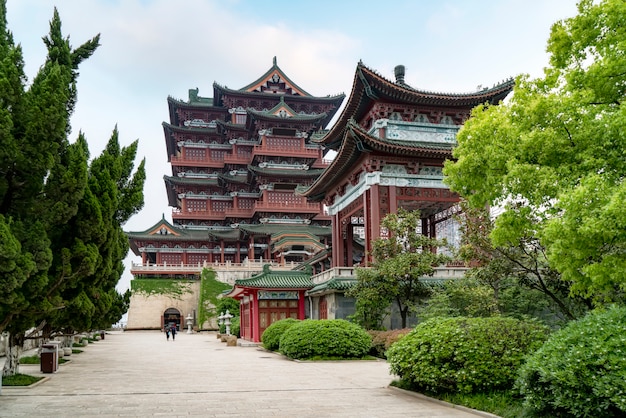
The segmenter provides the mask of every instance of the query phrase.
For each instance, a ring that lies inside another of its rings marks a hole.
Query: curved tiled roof
[[[380,101],[415,105],[434,106],[463,109],[468,111],[479,104],[487,102],[492,103],[497,103],[506,97],[513,88],[515,80],[509,79],[489,89],[468,93],[439,93],[415,89],[403,83],[395,83],[386,79],[367,67],[360,61],[356,69],[352,90],[346,106],[331,130],[320,142],[331,148],[338,147],[343,134],[343,129],[348,123],[350,119],[360,120],[369,110],[373,101]]]
[[[339,181],[343,181],[354,165],[361,157],[363,153],[375,151],[392,155],[446,157],[450,157],[452,153],[452,145],[444,143],[427,143],[416,141],[405,141],[374,137],[368,133],[351,119],[344,129],[344,134],[341,141],[341,146],[335,158],[309,188],[298,188],[297,193],[313,200],[319,200],[323,199],[325,191],[332,187]]]
[[[239,287],[263,289],[309,289],[314,286],[311,280],[311,274],[306,272],[296,271],[281,271],[277,272],[267,271],[247,279],[241,279],[235,280],[235,287]]]
[[[314,287],[306,292],[306,296],[312,296],[317,294],[321,294],[330,293],[334,291],[344,291],[349,289],[353,287],[356,283],[357,279],[353,277],[334,277],[329,280],[325,282],[318,284]]]
[[[287,230],[284,225],[276,224],[240,224],[239,227],[242,230],[250,233],[270,235],[277,235],[288,232],[290,234],[305,234],[323,237],[324,236],[332,236],[332,230],[330,227],[326,227],[313,225],[289,225]]]

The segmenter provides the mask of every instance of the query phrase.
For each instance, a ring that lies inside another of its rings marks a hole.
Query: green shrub
[[[240,316],[239,318],[238,316],[233,318],[232,317],[230,330],[231,334],[237,336],[237,338],[240,338]]]
[[[295,359],[305,359],[319,356],[329,358],[361,358],[367,354],[371,345],[371,337],[367,332],[357,325],[344,320],[304,320],[294,324],[284,332],[280,340],[280,351],[288,357]]]
[[[285,318],[287,319],[280,320],[273,323],[265,330],[261,336],[261,340],[265,349],[275,351],[279,350],[280,339],[286,330],[299,321],[299,320],[292,318]]]
[[[517,385],[520,391],[525,397],[525,405],[543,415],[590,417],[614,417],[626,415],[626,307],[612,307],[605,311],[593,312],[581,319],[570,323],[563,329],[553,334],[540,349],[528,358],[526,363],[521,369]]]
[[[547,339],[548,328],[533,321],[522,321],[512,318],[499,317],[479,318],[456,317],[432,319],[420,324],[387,351],[387,356],[392,372],[419,388],[435,392],[458,392],[463,393],[486,392],[493,390],[508,389],[512,387],[519,368],[526,354],[535,350]]]
[[[366,331],[372,338],[372,344],[369,353],[374,356],[381,358],[386,358],[386,352],[391,346],[393,344],[412,330],[411,328],[406,328],[402,329],[390,330],[385,331],[371,330]]]

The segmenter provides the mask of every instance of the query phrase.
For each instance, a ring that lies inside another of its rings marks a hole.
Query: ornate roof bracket
[[[354,124],[355,124],[354,120],[350,120],[348,124],[348,128],[349,134],[355,142],[358,151],[362,152],[366,152],[368,153],[374,151],[362,141],[359,135],[355,134],[354,129]]]
[[[374,100],[378,100],[378,96],[373,90],[362,71],[361,67],[357,68],[357,73],[359,78],[363,84],[364,86],[364,90],[366,94],[370,99]]]

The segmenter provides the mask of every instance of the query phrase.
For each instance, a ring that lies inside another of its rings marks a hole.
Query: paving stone
[[[4,386],[0,398],[0,417],[31,417],[44,416],[67,417],[131,417],[149,416],[262,417],[474,417],[482,415],[416,397],[388,387],[393,378],[385,361],[296,362],[254,346],[227,347],[212,333],[178,333],[175,341],[166,341],[165,335],[158,331],[109,332],[105,339],[88,345],[81,354],[72,354],[70,362],[60,365],[56,374],[42,374],[37,366],[20,366],[22,373],[51,377],[45,382],[32,388],[11,388]]]

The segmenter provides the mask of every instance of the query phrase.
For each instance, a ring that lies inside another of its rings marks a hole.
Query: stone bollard
[[[229,337],[225,334],[221,335],[221,339],[220,337],[221,342],[225,342],[227,341],[227,337]]]
[[[234,335],[229,335],[226,342],[227,344],[227,346],[237,346],[237,337]]]

